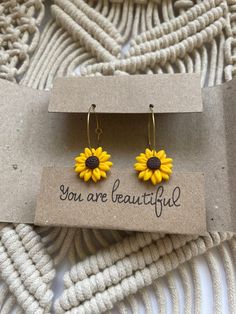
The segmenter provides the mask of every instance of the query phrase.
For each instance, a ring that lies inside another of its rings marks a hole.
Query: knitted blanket
[[[2,0],[0,4],[0,77],[24,85],[37,89],[51,89],[55,76],[86,75],[112,75],[182,73],[200,72],[202,86],[211,86],[231,80],[236,73],[236,0],[63,0],[54,0],[53,3],[40,0]],[[202,313],[202,291],[196,257],[202,255],[208,264],[211,276],[214,300],[214,313],[222,313],[222,294],[221,279],[213,250],[219,255],[222,260],[226,277],[229,312],[234,313],[236,309],[236,284],[234,266],[236,259],[236,239],[233,233],[209,233],[204,236],[144,233],[66,228],[37,227],[24,224],[0,224],[0,313],[11,313],[14,308],[15,313],[81,313],[90,314],[108,312],[115,308],[121,313],[139,313],[137,294],[142,301],[146,313],[152,313],[153,309],[148,292],[150,288],[156,299],[160,313],[165,313],[167,304],[162,278],[165,278],[172,302],[172,313],[180,313],[180,307],[178,289],[173,271],[177,272],[184,290],[184,313]],[[64,275],[64,290],[57,299],[53,294],[52,285],[58,268],[66,259],[68,267]]]

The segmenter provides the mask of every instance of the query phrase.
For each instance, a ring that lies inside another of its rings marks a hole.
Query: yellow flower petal
[[[91,178],[92,174],[92,170],[88,169],[87,170],[87,171],[84,175],[84,181],[87,181]]]
[[[162,180],[162,174],[160,170],[156,170],[154,173],[156,177],[157,181],[157,183],[160,183]]]
[[[171,158],[163,158],[161,162],[162,164],[166,164],[165,165],[170,163],[170,165],[173,161],[173,159]]]
[[[136,156],[136,160],[140,163],[146,163],[148,159],[145,157],[138,156],[137,158]]]
[[[96,168],[93,170],[93,174],[97,180],[100,180],[101,176],[100,171],[98,168]]]
[[[147,169],[147,165],[145,164],[137,163],[134,165],[135,169],[135,170],[140,171],[146,170]]]
[[[77,164],[75,166],[75,172],[79,172],[78,173],[84,170],[85,170],[85,165]]]
[[[84,170],[79,174],[80,178],[83,178],[85,174],[88,170],[87,168],[86,170]]]
[[[107,176],[105,171],[100,170],[101,177],[106,178]]]
[[[138,176],[139,179],[143,179],[144,175],[146,171],[146,170],[142,171],[141,171]]]
[[[106,171],[110,170],[110,166],[108,165],[106,164],[108,163],[100,163],[99,165],[99,169],[105,171]]]
[[[169,181],[169,175],[164,172],[160,173],[162,174],[162,178],[167,181],[168,179]]]
[[[102,151],[102,147],[98,147],[95,151],[94,155],[98,157],[101,155]]]
[[[87,160],[86,159],[85,157],[79,157],[81,156],[77,157],[76,156],[75,161],[78,163],[83,163]]]
[[[144,181],[145,181],[149,180],[151,177],[153,172],[149,169],[147,169],[144,175],[144,179],[143,177]]]
[[[157,180],[155,174],[153,173],[151,177],[151,180],[154,186],[155,185],[157,184]]]
[[[96,177],[95,178],[94,174],[92,174],[92,180],[96,183],[98,181]]]
[[[163,165],[171,169],[173,168],[173,164],[165,164]]]
[[[141,153],[139,156],[139,157],[143,157],[143,158],[147,159],[147,155],[146,157],[145,153]]]
[[[168,167],[165,165],[161,165],[160,170],[166,173],[167,174],[171,174],[172,172],[172,170]]]
[[[153,151],[151,151],[151,150],[147,148],[145,151],[146,157],[148,158],[153,157]]]
[[[106,162],[103,163],[107,165],[110,167],[114,164],[110,161],[106,161]]]
[[[105,152],[103,152],[100,156],[99,158],[100,162],[105,162],[110,159],[111,155],[110,155]]]
[[[86,158],[87,158],[91,156],[92,156],[92,152],[91,149],[87,148],[86,147],[84,151]]]
[[[165,155],[166,157],[165,151],[163,150],[159,150],[161,151],[156,152],[156,154],[155,154],[157,158],[162,159]]]

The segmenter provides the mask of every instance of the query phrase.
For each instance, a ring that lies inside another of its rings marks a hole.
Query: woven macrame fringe
[[[236,0],[207,0],[203,1],[181,0],[174,1],[168,0],[55,0],[53,4],[39,0],[6,0],[0,3],[0,77],[37,89],[51,89],[55,76],[86,75],[112,75],[178,73],[200,72],[202,86],[212,86],[232,79],[236,74]],[[140,301],[145,309],[145,313],[153,313],[153,302],[150,298],[150,292],[154,298],[160,313],[166,313],[168,305],[166,290],[170,296],[172,313],[179,313],[180,299],[176,278],[177,275],[184,291],[184,313],[201,313],[203,296],[197,258],[201,255],[209,269],[212,282],[214,303],[214,313],[223,313],[221,280],[218,265],[215,257],[216,251],[223,264],[226,278],[229,312],[234,313],[236,306],[236,287],[234,266],[236,261],[236,237],[230,233],[211,233],[204,236],[191,236],[169,235],[154,233],[129,233],[125,232],[66,228],[42,228],[25,225],[2,224],[0,230],[0,313],[11,313],[14,308],[16,313],[94,313],[111,312],[114,308],[121,313],[139,313]],[[57,300],[53,302],[52,284],[56,274],[56,268],[67,258],[71,265],[64,277],[64,291]],[[40,35],[39,25],[44,21],[45,7],[52,13]]]

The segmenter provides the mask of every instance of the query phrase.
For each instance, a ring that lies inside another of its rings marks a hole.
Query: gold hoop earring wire
[[[154,106],[151,104],[150,103],[149,108],[151,113],[150,113],[148,121],[148,141],[149,147],[151,150],[155,150],[156,144],[156,139],[155,120],[154,109],[153,111]],[[152,141],[151,138],[151,132],[152,134]]]
[[[95,104],[92,104],[89,109],[88,111],[87,118],[87,135],[88,145],[90,149],[92,148],[91,144],[90,131],[90,119],[91,113],[93,113],[95,114],[96,124],[95,133],[97,134],[97,138],[98,144],[98,146],[100,142],[100,138],[103,133],[102,128],[100,127],[98,118],[97,114],[95,110],[96,106]]]

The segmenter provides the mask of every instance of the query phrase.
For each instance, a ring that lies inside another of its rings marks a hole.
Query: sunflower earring
[[[96,119],[96,127],[95,132],[98,138],[98,143],[103,132],[99,124],[97,115],[95,111],[96,106],[94,103],[89,109],[87,117],[87,131],[88,147],[85,148],[84,152],[80,153],[80,155],[75,158],[75,164],[74,168],[75,172],[79,174],[79,177],[85,181],[93,180],[95,183],[103,178],[106,178],[107,176],[106,172],[110,170],[110,167],[114,164],[109,160],[111,156],[100,146],[96,149],[91,147],[90,132],[90,115],[92,111],[95,115]]]
[[[134,166],[135,170],[138,171],[138,179],[145,181],[151,180],[152,184],[156,185],[162,182],[162,180],[168,180],[172,172],[173,162],[172,158],[167,158],[165,151],[163,150],[156,151],[155,146],[155,117],[153,109],[153,105],[149,106],[151,112],[151,116],[149,117],[148,126],[148,134],[149,148],[146,148],[145,152],[136,157],[137,162]],[[152,142],[151,139],[151,120],[152,122]]]

